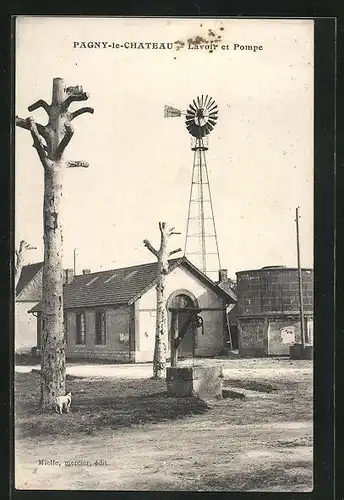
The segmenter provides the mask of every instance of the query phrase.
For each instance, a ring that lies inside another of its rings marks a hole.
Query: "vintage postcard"
[[[313,490],[313,317],[314,21],[305,19],[115,18],[18,16],[15,29],[15,242],[15,488],[21,490],[251,491],[301,492]]]

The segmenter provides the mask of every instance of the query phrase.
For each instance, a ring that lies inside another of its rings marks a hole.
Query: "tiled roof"
[[[153,285],[156,278],[157,262],[144,264],[123,268],[115,269],[80,275],[76,275],[71,283],[64,286],[63,293],[64,308],[72,308],[94,306],[114,305],[127,304],[144,290],[148,287]],[[181,259],[172,259],[170,262],[170,269],[174,268]],[[41,304],[39,304],[32,309],[33,312],[41,309]]]
[[[71,308],[97,306],[129,304],[134,302],[155,284],[157,268],[157,262],[110,270],[75,276],[72,282],[64,286],[63,294],[64,308]],[[170,260],[169,272],[176,268],[181,264],[185,265],[201,279],[205,282],[222,296],[224,292],[213,282],[187,260],[185,257]],[[41,302],[30,311],[35,312],[42,310]]]
[[[227,280],[218,283],[218,287],[222,289],[225,293],[235,301],[237,300],[236,295],[236,294],[233,288],[233,284],[231,280]]]
[[[23,290],[31,281],[41,269],[43,266],[43,262],[39,262],[37,263],[31,264],[24,266],[23,266],[20,278],[16,288],[16,296],[18,296]]]

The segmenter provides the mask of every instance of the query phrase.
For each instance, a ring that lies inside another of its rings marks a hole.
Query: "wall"
[[[292,344],[301,342],[301,332],[299,316],[280,315],[271,317],[242,318],[238,318],[239,347],[240,355],[245,356],[261,356],[274,355],[276,356],[289,355],[289,349]],[[312,334],[313,326],[313,320],[311,316],[307,314],[305,324],[305,328],[307,325],[306,343],[313,344],[313,338]]]
[[[129,344],[130,324],[132,310],[129,306],[111,307],[109,306],[101,309],[90,308],[66,311],[67,329],[67,349],[66,353],[68,358],[85,358],[106,359],[116,361],[130,361],[130,348]],[[96,310],[104,310],[106,313],[106,345],[95,345],[95,314]],[[85,310],[86,318],[86,345],[76,345],[76,313]],[[128,340],[122,341],[120,338],[121,334],[126,334]]]
[[[42,295],[42,283],[43,269],[41,269],[25,287],[21,292],[16,298],[16,301],[21,302],[21,301],[32,302],[36,305],[41,299]]]
[[[297,269],[279,268],[275,269],[263,269],[251,271],[237,272],[237,316],[245,316],[254,315],[272,312],[280,313],[293,312],[299,313],[299,300],[298,277]],[[304,311],[312,312],[313,308],[313,270],[307,269],[302,269],[303,295]]]
[[[289,348],[293,343],[301,341],[299,314],[299,300],[298,273],[297,269],[283,268],[272,268],[249,271],[237,272],[237,301],[236,311],[238,324],[239,344],[240,355],[254,356],[277,355],[289,355]],[[311,331],[313,311],[313,269],[302,269],[303,295],[305,318]],[[314,342],[311,334],[307,341]]]
[[[224,314],[225,306],[221,298],[201,281],[185,268],[180,266],[167,275],[166,280],[166,297],[168,298],[179,289],[182,294],[185,290],[190,292],[196,297],[199,307],[206,309],[200,314],[204,322],[204,336],[198,329],[195,356],[213,356],[218,355],[222,352],[224,345]],[[136,302],[136,314],[139,319],[136,323],[136,340],[135,357],[136,361],[152,361],[153,357],[154,348],[156,313],[156,289],[153,287]],[[170,328],[170,316],[168,322]]]
[[[32,314],[27,312],[37,304],[37,302],[16,302],[15,305],[15,343],[14,347],[16,353],[27,353],[31,351],[31,348],[37,345],[37,322],[36,317]]]

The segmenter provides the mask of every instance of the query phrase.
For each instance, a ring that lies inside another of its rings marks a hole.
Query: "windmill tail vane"
[[[182,113],[181,110],[178,109],[171,106],[165,105],[164,108],[164,116],[165,118],[174,117],[180,117]]]

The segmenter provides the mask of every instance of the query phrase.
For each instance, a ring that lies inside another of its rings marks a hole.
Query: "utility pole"
[[[65,167],[88,167],[88,163],[81,161],[66,162],[63,157],[65,149],[73,137],[74,131],[71,122],[81,114],[94,112],[93,108],[86,107],[73,111],[69,111],[69,107],[73,102],[87,100],[89,96],[83,90],[81,86],[66,87],[64,80],[60,78],[53,78],[51,105],[41,99],[27,108],[30,112],[42,107],[48,115],[48,122],[45,126],[35,122],[34,117],[22,118],[16,117],[15,122],[17,126],[30,131],[33,143],[44,170],[44,200],[43,207],[44,253],[42,307],[42,349],[41,372],[41,408],[52,408],[57,396],[65,394],[65,378],[66,373],[65,344],[63,321],[63,283],[61,206],[63,187],[63,174]]]
[[[300,314],[300,318],[301,340],[301,354],[303,358],[305,348],[305,339],[304,316],[303,301],[302,280],[302,276],[300,260],[300,253],[299,230],[299,206],[296,209],[296,225],[297,247],[297,252],[298,274],[299,296]]]
[[[73,253],[73,264],[74,262],[73,268],[74,272],[74,276],[76,276],[77,272],[75,271],[77,271],[76,266],[76,262],[77,250],[78,249],[74,248]]]

